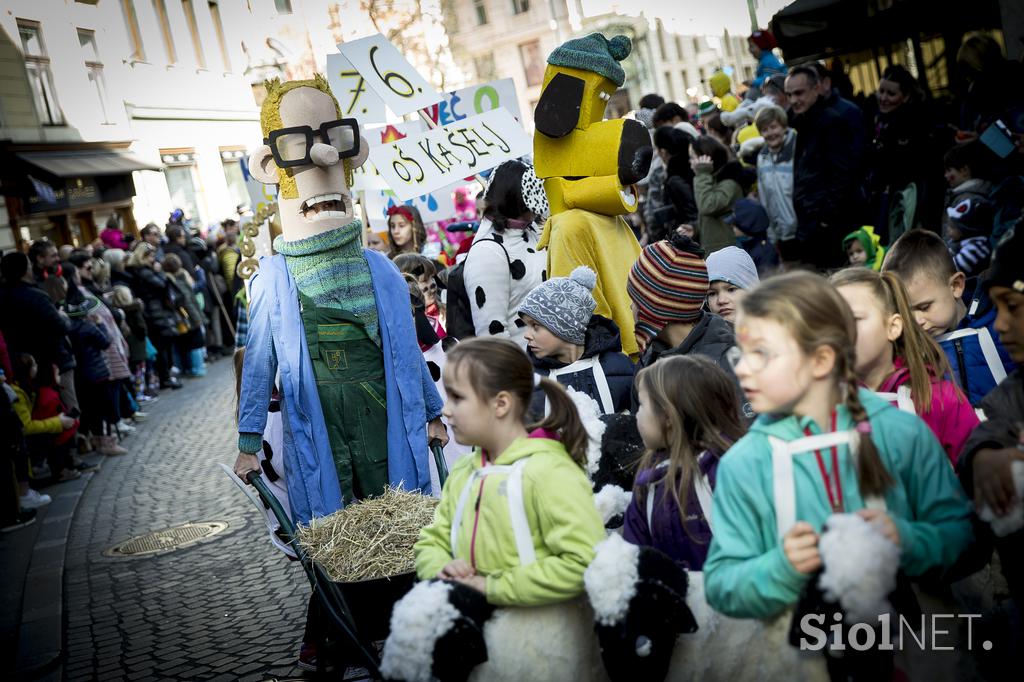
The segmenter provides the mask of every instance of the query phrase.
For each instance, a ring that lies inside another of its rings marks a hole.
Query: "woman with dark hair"
[[[427,235],[423,222],[417,209],[413,206],[397,205],[389,208],[387,212],[387,220],[390,249],[389,255],[392,259],[398,255],[406,253],[421,253],[427,240]]]
[[[915,78],[906,68],[898,64],[889,66],[883,73],[877,91],[877,114],[875,118],[873,143],[869,152],[868,190],[870,203],[869,224],[873,224],[885,243],[891,243],[904,232],[923,222],[923,217],[918,214],[929,178],[926,171],[929,166],[935,166],[937,176],[941,168],[938,158],[932,159],[929,141],[930,128],[925,108],[921,106],[923,94]]]
[[[745,186],[749,183],[739,162],[731,160],[727,148],[716,139],[709,136],[702,136],[693,142],[690,151],[690,160],[694,175],[694,195],[699,217],[695,237],[708,255],[722,248],[735,245],[736,241],[733,229],[724,219],[732,214],[734,204],[746,194]]]
[[[510,160],[500,165],[492,172],[489,184],[484,193],[486,205],[480,227],[464,265],[464,279],[476,336],[496,335],[511,338],[525,349],[525,325],[516,312],[524,297],[545,279],[546,254],[538,250],[539,232],[537,221],[546,219],[549,209],[542,182],[537,178],[532,167],[518,160]]]
[[[666,126],[656,129],[654,136],[654,144],[660,157],[666,168],[666,178],[664,183],[663,196],[672,206],[671,219],[664,219],[668,216],[657,216],[654,224],[648,226],[648,243],[653,243],[666,238],[669,233],[681,224],[693,225],[697,222],[698,214],[693,192],[693,182],[694,174],[689,162],[689,153],[691,142],[691,136],[675,128]]]

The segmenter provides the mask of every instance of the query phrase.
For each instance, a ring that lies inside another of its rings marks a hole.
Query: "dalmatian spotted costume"
[[[535,222],[522,229],[495,230],[489,220],[484,218],[464,266],[464,278],[469,299],[476,336],[504,336],[510,338],[525,349],[525,325],[519,317],[517,311],[521,302],[529,292],[546,279],[546,253],[537,248],[541,227]],[[522,177],[523,202],[542,224],[550,212],[542,181],[535,174],[532,166],[528,166]],[[500,165],[491,176],[500,171]]]

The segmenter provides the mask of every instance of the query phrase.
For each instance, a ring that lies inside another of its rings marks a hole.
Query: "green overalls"
[[[363,324],[349,311],[317,306],[312,299],[300,292],[301,315],[335,465],[345,505],[356,499],[381,495],[389,482],[387,462],[387,418],[385,398],[386,387],[382,351],[368,335]]]

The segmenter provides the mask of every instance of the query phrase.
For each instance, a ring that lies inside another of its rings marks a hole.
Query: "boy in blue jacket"
[[[595,314],[596,302],[591,292],[596,282],[594,271],[582,265],[573,270],[569,277],[553,278],[533,289],[524,299],[519,308],[519,314],[527,329],[524,335],[535,374],[548,377],[589,396],[596,401],[602,415],[629,410],[635,365],[622,351],[619,329],[612,320]],[[539,418],[546,414],[544,392],[537,387],[530,410],[532,415]]]
[[[995,326],[995,311],[984,297],[975,297],[968,308],[962,299],[966,284],[964,273],[958,272],[946,245],[940,236],[932,232],[918,229],[906,233],[893,244],[885,259],[882,270],[895,273],[906,286],[917,323],[939,343],[947,355],[955,378],[972,405],[978,407],[984,397],[1014,370],[1015,365],[1000,341]]]

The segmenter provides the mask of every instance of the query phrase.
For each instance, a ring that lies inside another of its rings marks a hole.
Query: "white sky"
[[[609,12],[630,15],[643,14],[649,18],[660,18],[668,29],[681,34],[708,35],[722,34],[723,29],[728,29],[730,33],[746,35],[751,31],[747,0],[582,0],[584,14],[590,16]],[[759,26],[766,27],[773,14],[793,0],[754,0]]]

